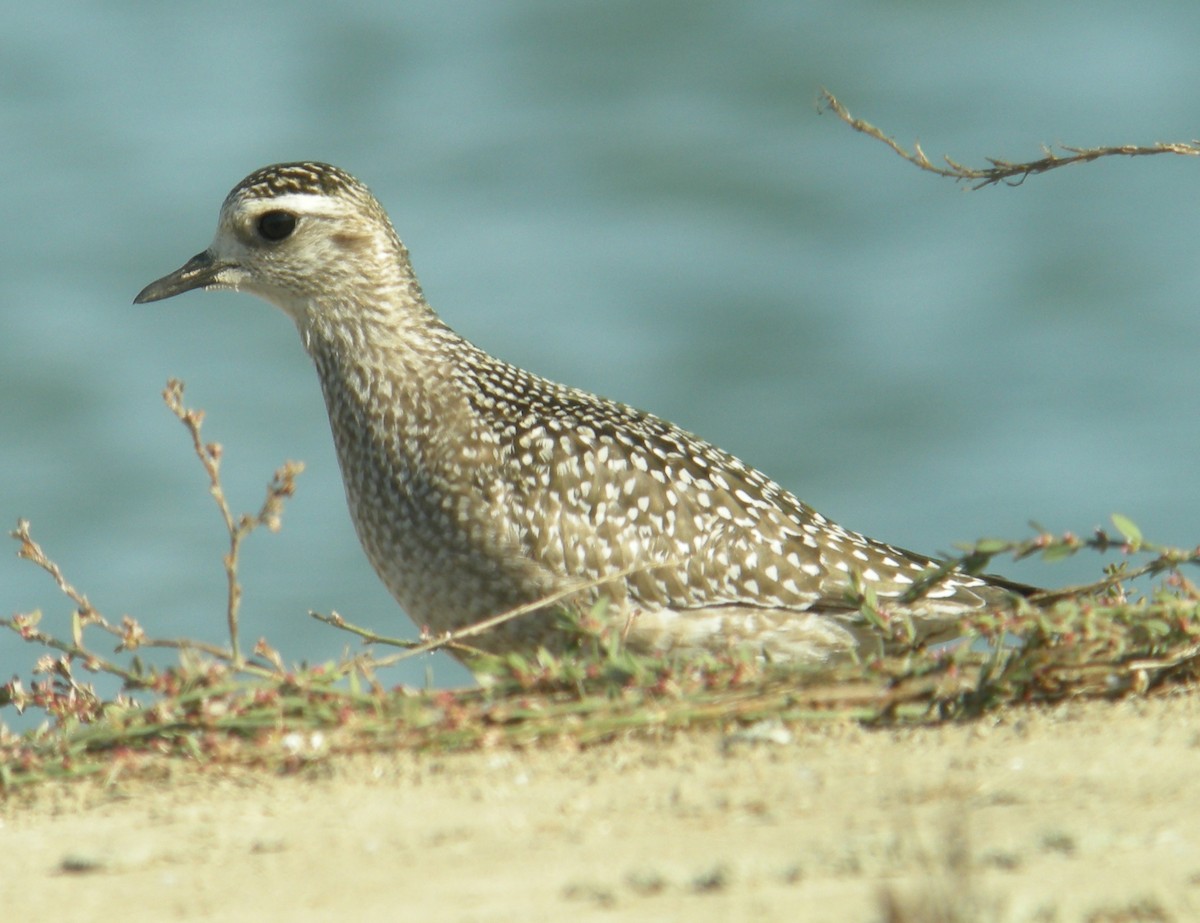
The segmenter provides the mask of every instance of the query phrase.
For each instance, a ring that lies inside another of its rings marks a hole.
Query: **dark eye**
[[[288,212],[280,210],[273,210],[263,214],[257,221],[257,230],[263,239],[274,242],[282,240],[289,236],[295,228],[297,221],[296,216]]]

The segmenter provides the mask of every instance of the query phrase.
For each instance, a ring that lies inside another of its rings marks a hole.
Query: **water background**
[[[248,295],[200,294],[135,308],[134,293],[208,244],[222,197],[246,173],[269,162],[313,157],[342,165],[369,184],[389,210],[433,304],[460,332],[495,354],[539,372],[653,410],[740,455],[846,526],[929,553],[984,536],[1024,537],[1033,518],[1052,530],[1086,532],[1121,510],[1155,540],[1191,546],[1198,542],[1200,159],[1108,160],[974,193],[920,172],[813,106],[819,85],[900,139],[969,162],[1039,157],[1039,145],[1144,143],[1200,137],[1200,5],[1191,2],[1062,4],[710,2],[423,2],[160,5],[67,3],[8,5],[0,49],[0,523],[32,519],[35,536],[109,618],[132,613],[153,633],[223,640],[225,536],[185,433],[158,398],[168,376],[186,379],[189,403],[207,410],[206,436],[225,444],[225,487],[237,509],[256,509],[271,471],[287,457],[308,463],[280,534],[252,536],[243,560],[245,639],[266,635],[291,660],[325,660],[350,642],[305,615],[331,609],[387,632],[415,634],[367,566],[350,526],[316,378],[288,320]],[[47,626],[63,634],[70,608],[43,573],[0,553],[0,612],[45,610]],[[1063,584],[1099,574],[1092,557],[1054,567],[1002,565],[1014,577]],[[439,655],[394,676],[397,681],[459,683],[467,674]],[[38,651],[0,634],[0,678],[27,672]]]

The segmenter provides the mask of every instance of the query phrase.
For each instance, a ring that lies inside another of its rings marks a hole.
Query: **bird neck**
[[[473,347],[452,331],[421,298],[400,306],[394,301],[368,309],[356,305],[353,311],[324,310],[302,331],[306,347],[317,369],[343,466],[351,453],[366,451],[387,457],[390,465],[406,468],[419,462],[437,468],[442,460],[455,457],[465,443],[475,442],[472,412],[457,369],[458,358]]]
[[[302,339],[323,380],[328,374],[344,380],[349,384],[359,379],[381,379],[385,387],[416,384],[436,373],[446,364],[447,340],[459,339],[419,296],[413,297],[378,299],[355,303],[334,302],[312,306],[300,328]]]

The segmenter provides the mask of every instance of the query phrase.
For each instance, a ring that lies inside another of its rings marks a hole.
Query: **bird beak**
[[[194,256],[181,267],[173,272],[147,285],[134,299],[135,305],[162,300],[191,290],[213,286],[221,283],[220,275],[231,268],[229,264],[216,260],[210,249]]]

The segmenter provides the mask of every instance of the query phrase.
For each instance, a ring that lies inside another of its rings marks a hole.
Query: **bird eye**
[[[280,210],[271,210],[260,216],[257,222],[257,231],[263,239],[274,242],[281,241],[287,237],[294,231],[297,221],[296,216],[288,212]]]

